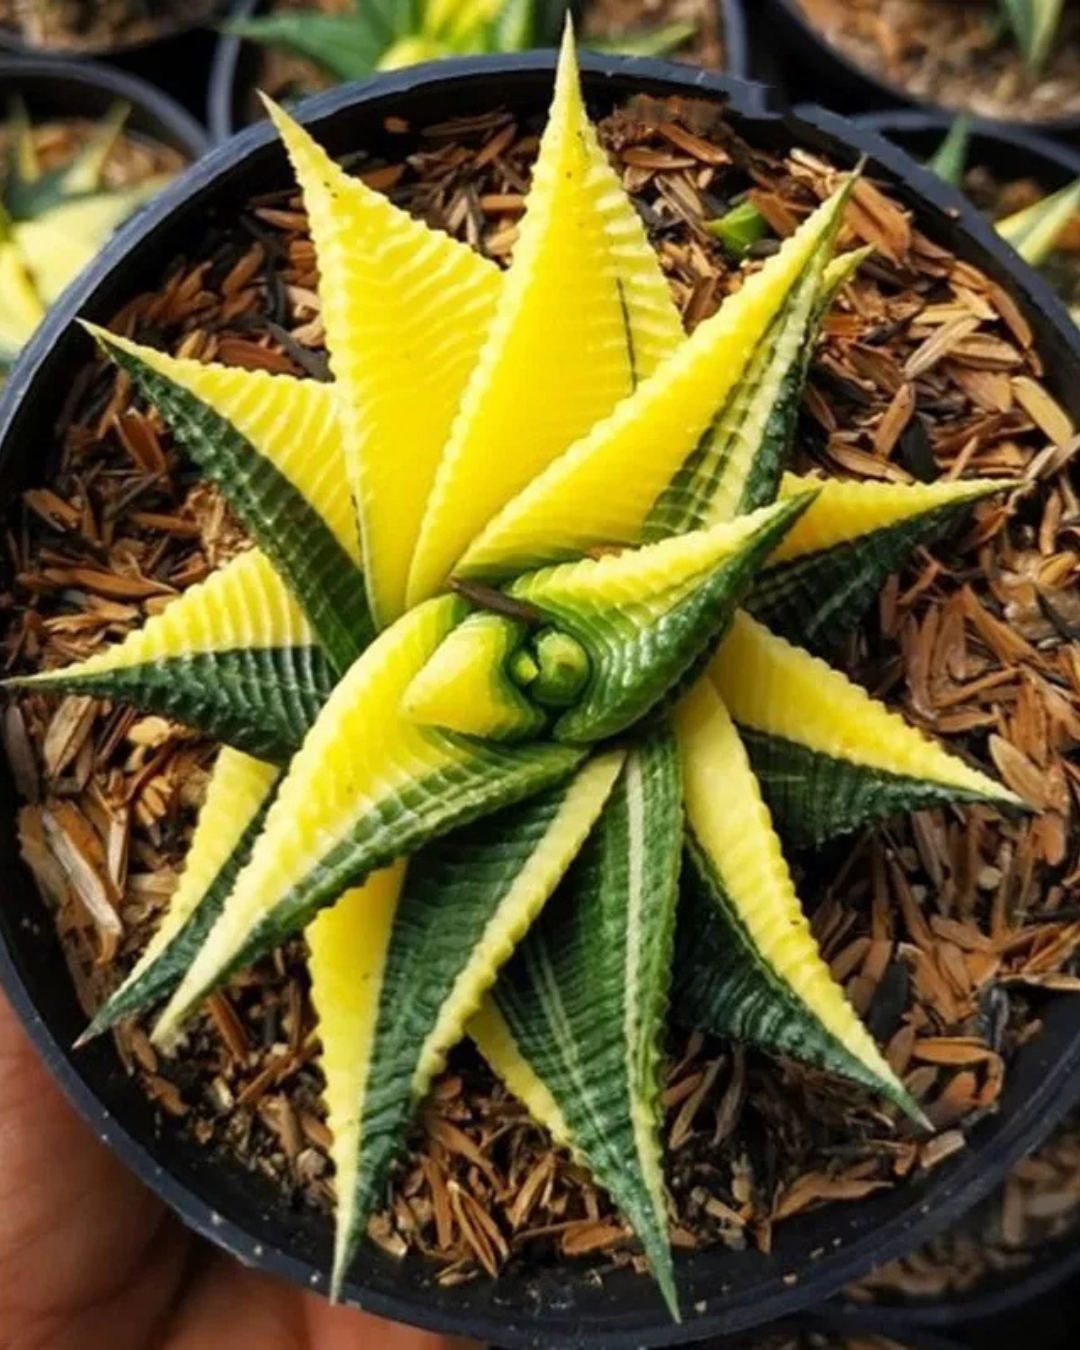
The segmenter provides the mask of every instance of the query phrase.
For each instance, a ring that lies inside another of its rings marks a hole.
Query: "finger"
[[[15,1326],[42,1327],[72,1323],[73,1318],[115,1298],[137,1273],[161,1224],[164,1211],[135,1178],[124,1169],[78,1117],[47,1072],[5,997],[0,993],[0,1323],[7,1333]],[[175,1250],[170,1258],[175,1266],[180,1254]]]
[[[311,1350],[482,1350],[475,1342],[440,1336],[397,1325],[355,1310],[332,1305],[322,1298],[314,1295],[305,1295]]]

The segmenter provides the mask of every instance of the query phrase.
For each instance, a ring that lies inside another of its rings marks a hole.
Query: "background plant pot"
[[[849,1338],[857,1338],[864,1343],[870,1338],[878,1337],[895,1341],[900,1350],[964,1350],[960,1344],[919,1328],[907,1328],[902,1334],[871,1310],[847,1314],[817,1313],[787,1320],[750,1338],[742,1339],[734,1343],[729,1340],[706,1342],[699,1350],[754,1350],[768,1339],[785,1335],[820,1334],[840,1345]]]
[[[195,119],[168,95],[132,74],[90,61],[0,56],[0,104],[13,93],[23,96],[33,121],[70,118],[101,118],[118,99],[131,104],[128,131],[175,149],[194,162],[207,150],[207,134]]]
[[[779,67],[792,100],[819,100],[822,90],[827,90],[829,106],[852,114],[897,107],[918,108],[954,119],[958,112],[914,96],[902,86],[860,65],[826,39],[807,19],[798,0],[759,0],[768,29],[778,39]],[[993,125],[1003,129],[1018,126],[1031,131],[1073,139],[1080,138],[1080,117],[1074,115],[1043,122],[1017,123],[987,119]]]
[[[84,63],[89,60],[107,59],[113,66],[138,76],[166,91],[192,112],[202,118],[205,106],[201,74],[210,66],[216,46],[216,34],[211,27],[216,13],[224,8],[224,0],[217,0],[208,10],[206,17],[182,20],[155,36],[109,48],[89,50],[73,50],[69,48],[43,48],[30,45],[11,29],[0,27],[0,50],[38,60]]]
[[[1080,1232],[1074,1232],[1046,1246],[1026,1270],[997,1273],[982,1286],[967,1293],[931,1300],[912,1300],[903,1304],[882,1304],[867,1313],[861,1305],[845,1305],[855,1321],[870,1315],[886,1334],[901,1337],[906,1329],[963,1328],[975,1345],[989,1341],[1005,1344],[1004,1325],[1010,1325],[1015,1333],[1034,1344],[1045,1343],[1033,1328],[1031,1308],[1048,1295],[1061,1291],[1080,1276]],[[1075,1296],[1063,1299],[1064,1308],[1076,1307]]]
[[[1050,192],[1080,178],[1080,151],[1025,127],[975,118],[971,124],[970,165],[985,165],[1000,178],[1033,178]],[[898,109],[867,114],[853,119],[859,125],[879,133],[921,162],[928,161],[938,148],[955,120],[950,114],[913,109]]]
[[[212,145],[220,144],[248,123],[246,108],[247,99],[258,78],[259,52],[256,45],[229,34],[222,34],[217,44],[210,71],[207,104],[207,121]],[[715,0],[721,12],[726,56],[725,74],[739,78],[750,78],[750,44],[747,21],[742,0]],[[247,18],[267,7],[267,0],[238,0],[232,11],[232,18]],[[585,0],[571,0],[575,12]]]
[[[420,1260],[395,1261],[373,1248],[366,1251],[347,1293],[374,1313],[503,1345],[638,1350],[740,1332],[813,1305],[952,1222],[998,1184],[1019,1156],[1038,1145],[1072,1104],[1080,1085],[1080,1000],[1046,998],[1043,1035],[1015,1055],[998,1117],[981,1121],[964,1150],[921,1179],[853,1205],[806,1214],[779,1228],[771,1255],[721,1250],[693,1254],[678,1261],[686,1322],[672,1325],[651,1282],[624,1271],[596,1276],[578,1264],[510,1273],[503,1280],[443,1288]],[[243,1259],[310,1287],[322,1288],[329,1255],[330,1225],[318,1216],[291,1211],[276,1188],[161,1127],[150,1104],[125,1074],[110,1045],[101,1041],[76,1055],[69,1048],[84,1023],[49,919],[16,852],[14,787],[5,767],[0,774],[0,860],[7,881],[0,916],[0,978],[49,1066],[98,1133],[195,1229]],[[9,497],[42,475],[57,424],[57,389],[71,389],[93,349],[76,316],[104,322],[137,293],[157,288],[168,265],[216,220],[229,226],[252,195],[292,185],[286,158],[269,124],[252,127],[199,162],[117,235],[46,320],[12,373],[0,404],[0,492]],[[1080,333],[1044,283],[1017,260],[980,215],[956,193],[873,133],[819,110],[774,114],[761,87],[663,62],[585,57],[586,95],[598,115],[636,94],[727,99],[732,123],[749,141],[778,151],[797,143],[850,167],[865,154],[901,199],[918,208],[921,229],[988,272],[1018,302],[1032,326],[1053,392],[1080,421]],[[387,141],[386,117],[404,118],[412,128],[503,106],[524,122],[543,115],[554,81],[552,53],[521,56],[436,63],[324,94],[306,103],[300,116],[334,155],[362,147],[402,154],[401,137]]]

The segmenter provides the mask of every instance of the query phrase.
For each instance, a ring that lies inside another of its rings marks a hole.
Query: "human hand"
[[[253,1345],[262,1350],[469,1350],[466,1343],[403,1328],[351,1310],[333,1307],[320,1298],[244,1267],[198,1240],[108,1152],[78,1117],[49,1076],[6,1000],[0,993],[0,1350],[230,1350]]]

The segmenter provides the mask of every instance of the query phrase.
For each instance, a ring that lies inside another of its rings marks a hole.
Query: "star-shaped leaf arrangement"
[[[339,1199],[333,1290],[346,1279],[418,1101],[466,1031],[511,1089],[609,1191],[640,1238],[674,1316],[679,1308],[667,1234],[659,1125],[662,1046],[672,992],[678,1018],[852,1078],[920,1122],[922,1115],[829,974],[800,906],[782,844],[804,849],[896,813],[950,801],[1022,805],[987,775],[942,749],[822,661],[819,650],[852,624],[913,546],[937,536],[1002,483],[958,481],[920,487],[834,482],[784,472],[817,325],[863,253],[835,254],[849,187],[827,201],[688,338],[656,257],[587,115],[568,35],[517,248],[507,271],[405,214],[337,166],[285,113],[271,108],[301,185],[316,247],[332,384],[181,361],[101,331],[96,335],[243,519],[256,546],[177,599],[140,631],[84,664],[15,681],[22,687],[93,693],[170,715],[225,743],[176,896],[157,938],[87,1034],[167,997],[155,1037],[168,1046],[207,993],[295,933],[307,935]]]

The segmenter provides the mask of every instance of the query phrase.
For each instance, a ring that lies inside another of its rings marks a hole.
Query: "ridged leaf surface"
[[[890,816],[952,801],[985,801],[1016,807],[1020,801],[1000,784],[946,750],[823,661],[770,632],[750,616],[739,613],[709,669],[709,677],[739,728],[781,834],[792,846],[809,846]]]
[[[859,482],[786,474],[780,488],[784,498],[818,487],[817,499],[784,539],[756,580],[745,607],[775,631],[816,652],[834,645],[855,626],[878,596],[886,579],[901,567],[917,548],[945,535],[966,517],[974,503],[1016,485],[998,480],[977,480],[908,485],[866,481]]]
[[[690,911],[681,946],[687,956],[674,983],[679,1009],[692,1025],[831,1069],[878,1091],[914,1115],[919,1113],[834,980],[820,953],[798,899],[779,840],[734,723],[708,680],[699,683],[675,714],[687,816],[688,852],[703,893]]]
[[[624,759],[620,751],[596,757],[567,783],[433,843],[410,860],[407,868],[377,874],[367,884],[375,893],[352,892],[309,927],[313,999],[319,1014],[339,1199],[334,1285],[339,1287],[362,1240],[370,1214],[381,1202],[390,1163],[401,1149],[409,1118],[497,975],[578,852],[607,799]]]
[[[402,706],[406,715],[418,722],[469,735],[503,739],[523,739],[540,734],[547,720],[542,710],[534,706],[508,676],[507,662],[524,639],[526,627],[522,622],[492,613],[471,614],[446,637],[409,687]]]
[[[218,921],[163,1017],[158,1033],[166,1037],[203,994],[307,924],[319,910],[395,858],[413,852],[437,835],[536,793],[570,775],[584,757],[579,751],[542,742],[519,748],[452,735],[414,724],[401,711],[403,693],[445,636],[463,618],[464,604],[452,596],[417,607],[380,636],[336,686],[283,780],[261,836]]]
[[[362,522],[367,582],[372,611],[380,627],[394,620],[405,608],[406,582],[425,507],[462,394],[477,363],[503,283],[500,269],[468,246],[424,225],[342,170],[286,112],[268,104],[303,189],[322,277],[334,280],[322,288],[323,316],[348,450],[349,475]]]
[[[586,743],[615,735],[638,721],[674,690],[716,645],[758,567],[810,498],[792,500],[736,520],[632,550],[545,569],[520,579],[509,588],[510,595],[535,607],[549,621],[578,640],[589,656],[591,675],[583,696],[554,723],[555,738],[573,743]]]
[[[674,1316],[679,1309],[668,1241],[660,1139],[660,1039],[667,1007],[682,829],[679,761],[669,729],[663,727],[630,749],[622,775],[577,863],[507,966],[471,1030],[481,1050],[512,1091],[520,1091],[530,1110],[579,1156],[610,1194],[644,1245],[657,1279]]]
[[[469,383],[437,475],[410,576],[409,597],[411,604],[438,591],[483,526],[539,473],[632,390],[635,380],[682,331],[654,255],[647,243],[642,226],[606,158],[584,106],[572,40],[568,32],[561,56],[549,121],[541,141],[526,213],[485,347]]]
[[[492,577],[511,575],[544,562],[579,556],[598,544],[636,544],[641,538],[652,507],[685,463],[746,372],[757,346],[784,308],[793,289],[826,241],[832,237],[846,195],[842,191],[817,211],[758,272],[754,274],[659,367],[607,417],[595,425],[510,502],[470,545],[457,570],[463,576]]]
[[[273,766],[226,747],[220,752],[185,860],[183,874],[158,929],[126,980],[108,999],[82,1038],[83,1042],[103,1032],[120,1020],[173,993],[217,918],[241,868],[245,865],[262,827],[280,772]]]
[[[260,548],[268,555],[305,611],[323,650],[339,671],[346,669],[372,638],[373,630],[366,602],[356,526],[347,488],[337,398],[333,387],[317,381],[173,358],[97,329],[93,332],[120,367],[130,373],[140,391],[169,422],[179,441],[225,495]]]
[[[643,530],[645,539],[657,539],[725,521],[774,501],[796,421],[815,300],[819,291],[826,252],[824,246],[815,256],[782,309],[758,343],[744,375],[650,511]]]
[[[315,642],[310,624],[264,554],[251,549],[183,593],[123,641],[76,665],[7,681],[9,687],[88,695],[129,703],[145,711],[172,717],[209,737],[263,759],[285,764],[297,749],[334,686],[336,676]]]

